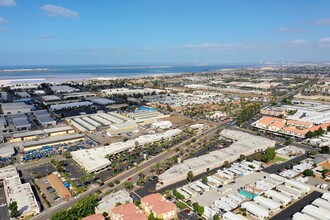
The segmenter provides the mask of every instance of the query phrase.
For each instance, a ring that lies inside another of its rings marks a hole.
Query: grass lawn
[[[287,161],[287,159],[279,156],[275,156],[275,158],[271,161],[270,162],[270,163],[283,162]]]

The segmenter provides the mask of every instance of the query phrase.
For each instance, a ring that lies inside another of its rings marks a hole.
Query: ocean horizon
[[[126,78],[146,76],[179,74],[215,71],[220,71],[224,69],[229,69],[256,66],[254,65],[245,65],[241,64],[233,65],[226,65],[53,65],[27,66],[0,66],[0,79],[3,84],[21,83],[25,81],[34,82],[51,82],[73,80],[96,78],[100,77],[109,78]]]

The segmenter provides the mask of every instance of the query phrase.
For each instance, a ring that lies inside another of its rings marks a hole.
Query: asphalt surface
[[[271,220],[291,220],[291,217],[297,212],[301,211],[305,206],[309,204],[317,198],[318,198],[323,194],[314,190],[313,192],[304,197],[298,201],[294,203],[290,206],[270,219]]]
[[[299,156],[285,162],[280,164],[274,164],[271,166],[264,168],[263,171],[268,173],[273,174],[280,172],[282,170],[287,169],[291,166],[289,165],[294,165],[307,158],[307,153],[306,153]]]
[[[169,158],[179,153],[175,152],[175,148],[179,147],[185,147],[186,142],[190,142],[193,138],[197,139],[206,136],[208,136],[216,132],[217,128],[218,127],[214,127],[203,133],[185,141],[175,146],[170,150],[164,152],[154,157],[149,160],[144,162],[139,165],[139,169],[133,168],[118,175],[117,176],[106,181],[104,185],[96,187],[85,192],[81,194],[80,198],[73,198],[68,201],[66,201],[48,209],[36,216],[31,219],[36,220],[44,220],[49,218],[55,213],[61,210],[67,209],[75,204],[82,198],[91,195],[95,194],[98,189],[102,191],[108,188],[107,183],[114,181],[116,179],[122,182],[115,188],[123,188],[125,182],[129,177],[133,180],[138,178],[138,173],[147,169],[151,166],[167,158]]]
[[[0,216],[0,220],[8,220],[10,219],[9,214],[8,208],[8,204],[7,204],[6,203],[6,201],[4,189],[2,186],[0,189]],[[1,206],[3,204],[5,204],[7,205],[5,206]]]

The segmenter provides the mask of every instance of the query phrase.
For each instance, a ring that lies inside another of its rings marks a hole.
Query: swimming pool
[[[257,194],[252,194],[241,189],[239,189],[239,193],[244,196],[250,199],[253,199],[257,197],[259,195]]]
[[[138,109],[140,111],[154,111],[157,109],[153,108],[146,106],[139,106]]]

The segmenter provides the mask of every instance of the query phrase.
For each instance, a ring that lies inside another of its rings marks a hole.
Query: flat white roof
[[[135,143],[137,140],[140,144],[151,143],[160,140],[163,138],[165,139],[180,134],[181,130],[177,129],[173,129],[165,132],[151,135],[145,135],[140,137],[133,140],[130,140],[126,142],[118,142],[105,146],[88,149],[79,150],[77,151],[71,152],[73,159],[79,164],[88,172],[94,172],[102,169],[110,165],[112,163],[107,159],[105,157],[106,155],[110,155],[122,152],[131,148],[135,147]],[[141,139],[148,140],[143,142],[142,143]]]
[[[5,187],[5,192],[8,205],[11,201],[16,201],[20,215],[28,215],[34,213],[39,213],[40,211],[39,206],[34,195],[30,185],[31,184],[27,183],[22,184],[20,178],[18,174],[15,174],[17,175],[11,177],[5,178],[3,182]]]

